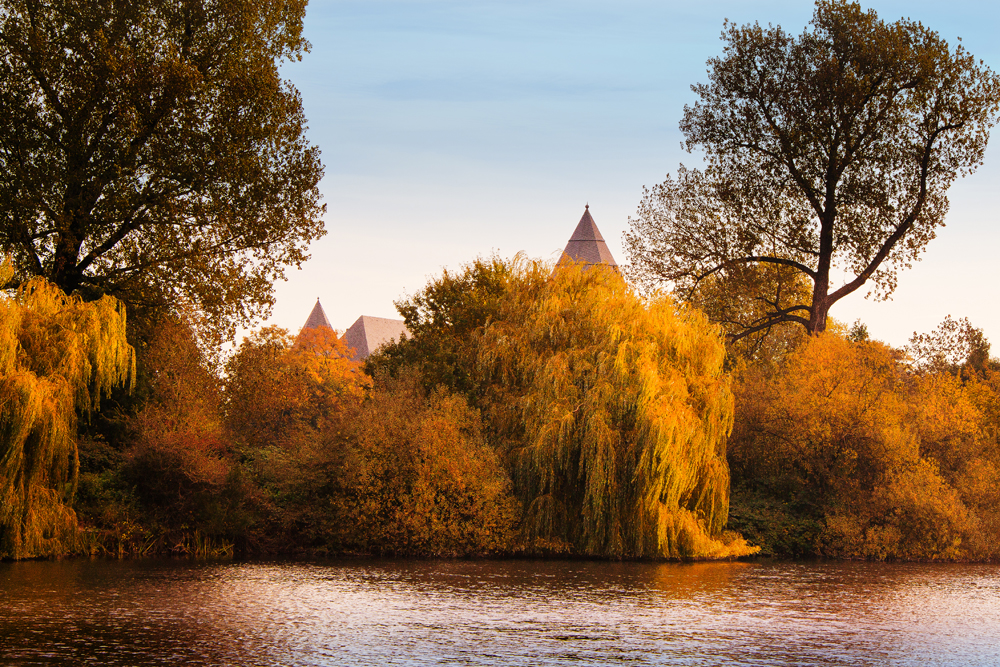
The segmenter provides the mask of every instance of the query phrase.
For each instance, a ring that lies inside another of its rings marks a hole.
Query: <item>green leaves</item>
[[[982,161],[989,133],[1000,109],[1000,78],[958,46],[954,50],[936,33],[909,19],[887,24],[855,3],[819,0],[810,28],[797,38],[774,26],[725,24],[723,56],[709,60],[709,83],[693,86],[700,100],[686,109],[680,125],[689,150],[704,149],[708,165],[703,171],[685,170],[645,194],[627,240],[634,278],[644,285],[673,284],[684,298],[692,298],[710,275],[726,277],[736,266],[774,264],[792,267],[814,286],[805,312],[791,312],[776,304],[768,310],[769,320],[747,328],[750,334],[783,322],[798,322],[811,333],[824,331],[830,306],[867,284],[876,297],[888,297],[895,288],[899,271],[917,260],[948,211],[947,190],[958,175],[972,172]],[[832,284],[831,271],[836,267],[848,274],[843,285]],[[766,290],[754,295],[762,304],[775,299]]]
[[[36,2],[9,0],[0,19],[0,167],[7,177],[0,185],[0,246],[14,257],[19,280],[41,274],[69,293],[112,294],[131,304],[163,308],[180,301],[205,310],[218,333],[228,333],[270,306],[273,283],[288,265],[303,262],[307,244],[324,233],[317,184],[323,172],[316,148],[307,143],[300,95],[278,74],[277,60],[299,57],[308,45],[300,38],[305,2],[194,1]]]

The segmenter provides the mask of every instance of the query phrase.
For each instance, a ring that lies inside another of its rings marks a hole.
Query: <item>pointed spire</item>
[[[317,301],[302,329],[307,329],[325,327],[332,329],[333,328],[329,322],[321,305],[318,297]]]
[[[589,211],[589,202],[585,207],[585,211],[567,244],[560,262],[569,260],[591,264],[603,264],[608,265],[617,270],[618,266],[608,248],[606,243]]]

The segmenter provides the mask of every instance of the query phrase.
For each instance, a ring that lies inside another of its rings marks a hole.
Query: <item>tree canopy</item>
[[[912,366],[900,352],[875,341],[854,342],[829,331],[807,339],[773,368],[748,367],[735,375],[736,417],[728,454],[733,473],[736,525],[750,537],[784,553],[872,559],[925,559],[996,558],[1000,525],[997,514],[1000,453],[996,437],[997,373],[990,368],[961,378],[947,367]],[[946,323],[930,339],[957,328]]]
[[[741,279],[745,266],[783,266],[798,274],[812,286],[806,299],[790,301],[779,291],[784,281],[764,280],[752,296],[761,312],[732,334],[733,338],[759,332],[782,322],[800,323],[811,333],[824,331],[830,306],[867,284],[876,297],[889,297],[896,285],[898,271],[915,261],[943,223],[948,207],[946,192],[957,176],[973,172],[981,163],[1000,102],[1000,79],[960,45],[952,49],[937,33],[908,18],[888,24],[853,2],[818,0],[810,28],[796,37],[775,26],[725,24],[723,56],[709,60],[709,83],[692,86],[699,100],[686,108],[681,124],[688,150],[704,149],[706,169],[684,169],[646,193],[625,239],[635,280],[647,287],[670,283],[689,299],[709,280]],[[838,269],[847,276],[842,284],[834,284]]]
[[[359,364],[351,359],[345,340],[329,327],[305,329],[293,337],[285,329],[268,326],[245,339],[226,365],[226,409],[228,426],[237,440],[257,447],[294,438],[303,427],[313,429],[338,420],[346,405],[360,402],[371,383],[370,378],[360,372]]]
[[[740,539],[722,538],[728,514],[729,474],[724,448],[732,423],[733,398],[722,365],[725,354],[717,329],[694,309],[679,307],[667,296],[646,302],[613,271],[570,264],[558,267],[550,278],[544,267],[520,271],[496,318],[484,326],[477,363],[494,386],[485,409],[507,454],[515,489],[525,506],[524,536],[570,544],[576,553],[617,557],[719,557],[745,555],[754,551]]]
[[[131,305],[158,308],[171,303],[190,304],[212,315],[207,321],[226,332],[269,308],[273,285],[286,266],[303,262],[309,242],[324,234],[317,185],[322,173],[317,149],[306,141],[301,95],[278,74],[281,60],[299,58],[308,46],[301,33],[306,1],[194,0],[4,0],[0,6],[0,116],[0,248],[14,258],[15,285],[41,275],[68,293],[78,291],[89,298],[108,293]]]

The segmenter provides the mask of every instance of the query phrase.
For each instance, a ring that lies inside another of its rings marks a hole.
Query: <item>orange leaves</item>
[[[362,373],[358,363],[350,359],[346,345],[333,331],[327,328],[304,330],[295,340],[284,330],[272,327],[264,329],[246,340],[227,365],[227,421],[234,434],[247,444],[258,446],[277,444],[301,426],[317,428],[337,420],[343,408],[359,403],[370,384],[370,378]]]
[[[319,327],[301,331],[285,355],[284,362],[289,368],[295,368],[306,376],[312,401],[327,405],[326,409],[332,409],[337,401],[356,401],[362,398],[366,389],[370,386],[370,378],[360,372],[359,363],[352,360],[345,340],[337,335],[335,331],[326,327]]]
[[[464,398],[439,390],[426,396],[413,377],[391,381],[373,390],[370,401],[365,404],[353,430],[357,465],[364,483],[355,484],[344,500],[349,509],[352,497],[361,500],[352,530],[355,540],[364,539],[369,550],[385,552],[433,555],[462,555],[498,551],[509,547],[510,534],[517,515],[517,504],[509,494],[510,482],[497,456],[484,440],[479,414],[468,406]]]
[[[769,375],[759,368],[742,371],[737,388],[737,421],[730,447],[731,461],[742,483],[801,509],[808,508],[823,525],[811,549],[832,556],[884,558],[942,558],[981,557],[997,547],[983,534],[997,524],[995,496],[985,491],[999,482],[995,457],[986,433],[989,420],[976,401],[984,390],[978,381],[965,382],[950,374],[912,374],[899,353],[878,342],[850,342],[831,333],[808,339]]]
[[[195,524],[193,517],[209,504],[208,495],[222,487],[230,471],[229,450],[222,422],[220,380],[209,370],[190,326],[171,318],[164,318],[155,323],[153,336],[143,354],[143,366],[149,382],[149,397],[141,410],[126,421],[134,437],[125,457],[124,476],[136,497],[146,502],[148,514],[166,516],[171,524]]]

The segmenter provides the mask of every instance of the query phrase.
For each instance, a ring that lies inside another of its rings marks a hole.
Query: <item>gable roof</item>
[[[617,270],[618,266],[614,259],[589,210],[588,204],[574,232],[564,250],[560,264],[569,260],[588,264],[603,264],[608,265]]]
[[[344,334],[348,347],[354,348],[354,360],[362,360],[382,346],[390,342],[397,341],[408,332],[403,321],[392,319],[367,316],[361,316]]]
[[[322,327],[333,328],[327,318],[318,298],[317,301],[305,323],[302,328],[302,330]]]

